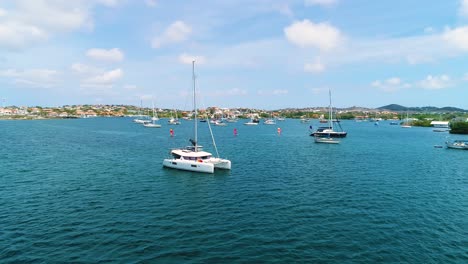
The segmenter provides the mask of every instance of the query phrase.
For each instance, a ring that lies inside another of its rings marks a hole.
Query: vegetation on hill
[[[468,112],[468,110],[466,110],[454,107],[444,107],[440,108],[432,106],[416,107],[406,107],[401,105],[395,104],[391,104],[389,105],[383,106],[376,109],[385,110],[387,110],[400,112],[404,111],[421,112]]]

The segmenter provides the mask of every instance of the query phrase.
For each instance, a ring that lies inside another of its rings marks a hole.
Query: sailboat
[[[271,112],[270,118],[265,120],[264,123],[266,125],[275,125],[276,123],[275,119],[274,118],[272,113]]]
[[[175,119],[172,115],[172,111],[171,113],[171,117],[168,121],[168,124],[175,125],[179,125],[181,124],[177,116],[177,111],[175,111]]]
[[[161,125],[156,123],[159,119],[155,110],[154,106],[154,102],[152,102],[153,110],[153,117],[151,118],[151,122],[147,122],[142,125],[149,128],[160,128],[161,126]]]
[[[258,125],[259,121],[258,118],[255,117],[254,114],[251,114],[251,116],[250,121],[249,121],[243,124],[249,126],[254,126]]]
[[[149,120],[146,118],[142,118],[140,117],[145,117],[145,115],[142,115],[141,111],[143,107],[142,106],[142,101],[141,99],[140,106],[140,107],[138,111],[138,118],[133,119],[134,124],[135,123],[142,124],[149,123]]]
[[[340,123],[333,120],[332,102],[331,97],[331,90],[329,90],[329,96],[330,100],[329,105],[329,119],[328,121],[329,123],[327,127],[320,127],[315,131],[310,134],[310,136],[318,137],[337,138],[342,138],[347,136],[347,132],[343,131],[335,131],[333,123],[336,122],[340,128],[342,130]]]
[[[403,122],[403,125],[402,123],[401,128],[410,128],[412,127],[409,122],[409,118],[408,113],[407,111],[405,122]]]
[[[211,153],[204,151],[202,146],[198,144],[198,129],[196,99],[196,95],[195,74],[194,69],[195,65],[195,61],[192,61],[193,90],[194,120],[194,140],[190,139],[192,145],[184,148],[170,150],[173,157],[163,160],[163,166],[165,167],[196,172],[213,173],[215,169],[222,169],[231,170],[231,161],[226,159],[222,159],[218,157],[214,157]],[[216,143],[214,145],[217,154]],[[213,143],[214,143],[214,138],[212,135]],[[210,131],[211,133],[211,126]]]

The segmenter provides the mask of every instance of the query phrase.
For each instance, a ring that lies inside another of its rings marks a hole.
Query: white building
[[[449,122],[450,121],[433,121],[430,123],[433,127],[444,128],[448,128]]]

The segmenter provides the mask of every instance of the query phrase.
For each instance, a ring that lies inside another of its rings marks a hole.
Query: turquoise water
[[[339,145],[315,144],[308,134],[308,126],[296,120],[281,121],[275,126],[260,125],[256,127],[243,126],[241,122],[224,127],[213,127],[220,154],[232,161],[233,171],[221,171],[211,175],[164,169],[161,164],[171,148],[188,145],[193,121],[185,121],[181,126],[164,126],[160,129],[149,129],[133,123],[127,118],[97,118],[72,120],[0,121],[0,262],[105,262],[212,263],[317,262],[336,263],[357,262],[468,263],[468,151],[433,148],[444,143],[447,133],[435,133],[429,128],[404,129],[381,122],[379,126],[368,123],[342,122],[349,135]],[[200,124],[200,142],[208,150],[212,150],[206,124]],[[175,129],[175,137],[169,137],[169,128]],[[282,135],[277,135],[277,127],[282,127]],[[233,128],[238,129],[238,136],[233,136]]]

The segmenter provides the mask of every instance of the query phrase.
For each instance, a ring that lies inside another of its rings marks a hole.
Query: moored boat
[[[446,144],[447,148],[455,149],[459,149],[468,150],[468,140],[455,140],[451,141],[447,141]]]
[[[331,95],[331,90],[329,90],[329,96],[330,100],[329,105],[329,118],[328,123],[329,123],[327,127],[321,127],[317,128],[317,130],[311,133],[310,136],[319,137],[343,138],[347,136],[347,132],[343,131],[339,122],[335,122],[338,120],[336,118],[334,121],[333,116],[332,106]],[[334,130],[334,123],[337,123],[341,130],[342,131],[338,131]]]
[[[194,120],[194,140],[190,139],[192,145],[185,148],[175,149],[171,150],[171,158],[163,159],[163,166],[165,167],[182,170],[206,173],[214,173],[214,169],[220,169],[231,170],[231,161],[217,157],[213,157],[211,153],[204,151],[202,146],[198,144],[198,129],[196,99],[196,95],[195,76],[194,69],[195,61],[192,61],[193,90]],[[213,143],[217,154],[216,144]],[[214,143],[214,137],[212,142]]]

